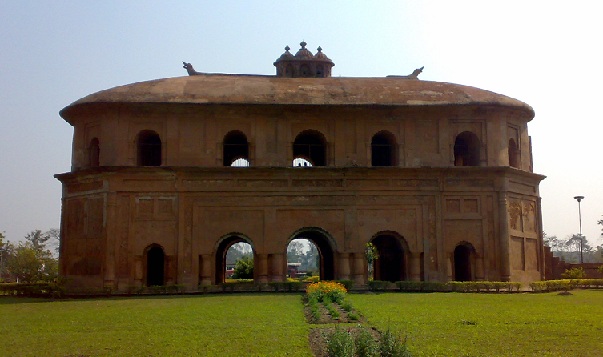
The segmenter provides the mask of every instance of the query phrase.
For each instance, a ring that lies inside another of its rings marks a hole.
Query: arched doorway
[[[454,166],[480,166],[480,156],[481,146],[479,138],[472,132],[467,131],[457,134],[454,145]]]
[[[473,281],[472,257],[474,252],[474,249],[472,245],[468,243],[461,243],[455,248],[454,253],[454,281]]]
[[[334,246],[331,242],[332,240],[327,232],[319,228],[303,228],[295,233],[289,241],[290,242],[297,239],[306,239],[314,244],[314,245],[318,251],[318,269],[320,280],[334,280],[335,278]],[[288,245],[285,248],[286,251]]]
[[[248,238],[241,234],[233,233],[222,238],[218,244],[216,251],[215,262],[215,267],[214,284],[221,284],[225,282],[227,270],[227,254],[229,250],[234,244],[239,243],[248,243],[251,247],[251,253],[253,257],[254,265],[257,260],[255,258],[255,251],[252,243]],[[254,268],[253,278],[255,279],[256,273]]]
[[[370,242],[377,248],[378,258],[373,263],[373,278],[377,280],[394,282],[399,281],[406,280],[407,276],[406,267],[406,250],[407,252],[406,243],[402,237],[395,233],[386,232],[377,234]]]
[[[165,285],[165,255],[162,247],[155,244],[150,246],[146,250],[146,286],[161,286]]]
[[[292,239],[287,246],[287,278],[302,278],[314,276],[319,276],[320,258],[318,248],[314,242],[306,239],[297,238],[299,239]]]

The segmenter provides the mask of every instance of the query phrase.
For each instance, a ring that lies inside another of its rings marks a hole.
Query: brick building
[[[134,83],[91,94],[67,106],[59,113],[74,129],[71,172],[56,175],[63,185],[60,273],[74,285],[84,287],[109,287],[121,291],[143,285],[182,284],[192,290],[202,284],[220,284],[224,279],[226,250],[236,242],[249,242],[253,248],[256,282],[283,281],[287,273],[286,248],[291,239],[306,238],[314,242],[320,253],[320,272],[322,279],[352,279],[361,284],[367,281],[366,243],[373,242],[381,255],[374,266],[376,280],[507,280],[527,282],[542,279],[544,271],[539,183],[544,177],[532,172],[531,147],[527,124],[535,114],[530,106],[513,98],[468,86],[417,79],[420,69],[411,75],[376,78],[331,77],[332,61],[319,49],[315,55],[303,43],[295,55],[286,50],[276,61],[277,75],[242,75],[198,73],[187,63],[189,76]]]

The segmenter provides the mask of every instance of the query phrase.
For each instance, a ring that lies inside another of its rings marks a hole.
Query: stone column
[[[475,270],[475,280],[482,281],[483,281],[485,277],[484,266],[484,258],[481,256],[477,256],[475,260],[476,265]]]
[[[450,281],[454,280],[453,271],[453,263],[454,265],[453,258],[453,254],[449,254],[447,258],[447,277],[448,281]]]
[[[212,258],[211,254],[203,254],[201,257],[200,275],[201,277],[200,285],[204,286],[207,285],[211,285],[212,283],[212,271],[211,266]]]
[[[353,259],[353,274],[352,279],[356,285],[362,286],[366,284],[368,280],[364,255],[362,254],[354,254]]]
[[[284,277],[285,273],[283,270],[283,264],[286,264],[283,259],[284,254],[272,254],[270,274],[270,280],[276,282],[280,282],[284,281]]]
[[[112,288],[113,289],[118,288],[116,282],[116,253],[119,245],[115,244],[117,233],[116,228],[117,224],[116,219],[116,212],[117,208],[116,195],[112,193],[106,195],[105,199],[106,211],[105,230],[106,238],[106,252],[104,278],[104,287]]]
[[[350,264],[349,253],[340,253],[339,256],[339,277],[335,278],[346,280],[350,280]]]
[[[420,260],[420,253],[412,253],[408,256],[410,256],[409,272],[408,276],[411,281],[419,281],[421,280],[420,271],[421,273]]]
[[[266,254],[257,254],[256,256],[258,260],[258,264],[257,265],[258,267],[257,282],[263,284],[268,283],[268,255]]]
[[[509,228],[510,217],[509,214],[507,193],[507,182],[505,179],[499,192],[499,213],[498,215],[499,219],[500,233],[499,239],[500,247],[500,275],[501,281],[509,281],[511,273],[510,271],[509,240],[510,239]]]

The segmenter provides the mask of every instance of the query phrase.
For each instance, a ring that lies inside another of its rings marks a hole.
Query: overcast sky
[[[333,76],[358,77],[380,77],[392,74],[404,75],[421,66],[426,66],[420,79],[463,84],[489,90],[522,100],[535,108],[536,118],[528,124],[533,146],[534,171],[548,177],[541,183],[544,229],[547,234],[564,238],[578,231],[578,206],[573,197],[582,194],[582,231],[592,245],[601,245],[599,219],[603,218],[603,170],[601,161],[603,56],[601,46],[603,27],[597,1],[511,1],[245,1],[0,1],[0,228],[11,241],[19,240],[30,230],[60,227],[61,184],[52,175],[70,170],[72,127],[57,115],[60,109],[83,96],[115,86],[154,79],[187,75],[181,61],[192,62],[198,71],[234,73],[275,74],[273,63],[287,44],[296,52],[302,39],[313,53],[319,45],[334,62]]]

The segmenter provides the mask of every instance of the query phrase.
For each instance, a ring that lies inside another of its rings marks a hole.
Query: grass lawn
[[[104,355],[137,356],[301,356],[311,356],[308,341],[309,325],[305,323],[300,295],[274,294],[235,294],[229,295],[141,297],[54,301],[20,298],[0,297],[0,356],[100,356]]]
[[[218,295],[137,297],[54,301],[23,298],[0,297],[0,356],[91,356],[114,355],[141,356],[285,356],[311,356],[308,335],[310,328],[318,326],[305,323],[300,294],[225,294]],[[537,294],[475,294],[445,293],[415,294],[409,293],[349,294],[347,298],[368,320],[369,324],[383,331],[389,327],[407,336],[409,349],[416,356],[598,356],[603,355],[603,291],[578,291],[569,296],[560,296],[555,293]]]
[[[356,308],[363,313],[370,323],[383,331],[389,326],[407,336],[408,348],[415,356],[603,356],[603,291],[577,290],[569,296],[561,296],[556,293],[536,294],[484,294],[448,293],[414,294],[385,293],[381,294],[352,294],[348,298]]]

